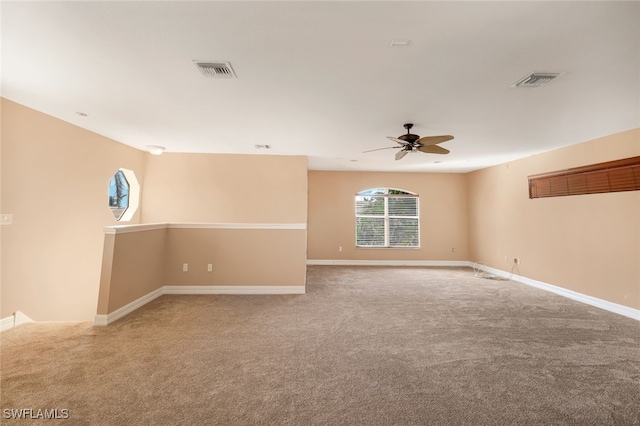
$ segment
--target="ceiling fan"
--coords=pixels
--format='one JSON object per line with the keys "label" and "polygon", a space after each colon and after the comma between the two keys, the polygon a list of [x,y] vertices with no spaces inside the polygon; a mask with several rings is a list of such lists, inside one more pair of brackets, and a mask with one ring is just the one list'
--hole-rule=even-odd
{"label": "ceiling fan", "polygon": [[364,153],[387,149],[401,149],[395,155],[395,159],[398,160],[402,159],[408,152],[416,150],[426,153],[439,154],[448,154],[450,151],[437,145],[438,144],[448,141],[454,138],[453,136],[449,135],[431,136],[421,137],[419,135],[411,134],[410,131],[413,126],[413,123],[406,123],[404,126],[408,133],[397,137],[386,137],[389,139],[399,144],[399,146],[395,146],[375,149],[366,151]]}

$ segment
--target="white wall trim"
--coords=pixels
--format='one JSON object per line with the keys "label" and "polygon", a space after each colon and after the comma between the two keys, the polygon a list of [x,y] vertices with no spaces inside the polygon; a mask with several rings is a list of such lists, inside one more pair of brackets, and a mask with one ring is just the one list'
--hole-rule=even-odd
{"label": "white wall trim", "polygon": [[16,311],[12,316],[4,318],[0,320],[0,331],[4,331],[17,326],[27,323],[35,322],[25,314],[20,311]]}
{"label": "white wall trim", "polygon": [[140,224],[124,225],[108,226],[104,227],[104,234],[121,234],[138,232],[154,230],[164,229],[168,228],[166,223],[153,223],[151,224]]}
{"label": "white wall trim", "polygon": [[[514,281],[556,294],[602,309],[640,321],[640,310],[632,308],[590,296],[557,286],[518,275],[483,265],[482,268],[487,272],[503,278],[509,278]],[[470,266],[474,265],[469,261]]]}
{"label": "white wall trim", "polygon": [[[509,278],[514,281],[563,296],[582,303],[602,309],[640,321],[640,310],[632,308],[587,295],[522,276],[504,271],[484,265],[481,265],[484,270],[489,273],[504,278]],[[474,262],[468,261],[417,261],[363,260],[341,260],[319,259],[307,259],[307,265],[333,265],[356,266],[462,266],[473,267]]]}
{"label": "white wall trim", "polygon": [[14,321],[14,316],[9,316],[11,317],[2,318],[0,321],[0,331],[4,331],[14,327],[15,326]]}
{"label": "white wall trim", "polygon": [[164,286],[108,314],[96,314],[94,321],[94,326],[106,326],[132,312],[164,294],[175,295],[205,295],[209,294],[246,295],[258,295],[305,294],[305,285],[301,286]]}
{"label": "white wall trim", "polygon": [[238,295],[258,295],[303,294],[305,293],[305,285],[300,286],[164,286],[164,294],[178,294],[185,295],[189,294],[198,295],[215,294]]}
{"label": "white wall trim", "polygon": [[169,223],[167,227],[174,229],[306,229],[306,223]]}
{"label": "white wall trim", "polygon": [[331,265],[354,266],[435,266],[452,267],[461,266],[465,267],[471,264],[467,261],[428,260],[347,260],[317,259],[307,259],[307,265]]}
{"label": "white wall trim", "polygon": [[163,229],[253,229],[285,229],[289,230],[293,229],[304,230],[308,227],[306,223],[153,223],[151,224],[140,224],[124,225],[108,226],[104,227],[104,234],[120,234]]}
{"label": "white wall trim", "polygon": [[155,299],[163,294],[163,288],[161,287],[120,308],[108,314],[98,314],[95,316],[94,325],[105,326],[119,319],[141,307]]}

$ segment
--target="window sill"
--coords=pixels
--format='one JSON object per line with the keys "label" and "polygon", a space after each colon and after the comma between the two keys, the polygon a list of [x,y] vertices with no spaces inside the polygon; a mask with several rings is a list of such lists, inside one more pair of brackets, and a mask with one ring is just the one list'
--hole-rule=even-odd
{"label": "window sill", "polygon": [[367,250],[372,249],[374,250],[387,249],[395,250],[400,249],[413,250],[420,249],[420,247],[396,246],[398,247],[376,246],[355,246],[355,249],[363,249]]}

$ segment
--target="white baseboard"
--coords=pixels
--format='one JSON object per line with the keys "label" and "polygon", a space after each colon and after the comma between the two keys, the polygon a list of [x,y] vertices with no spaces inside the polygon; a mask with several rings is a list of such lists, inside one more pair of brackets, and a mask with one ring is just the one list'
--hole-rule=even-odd
{"label": "white baseboard", "polygon": [[159,288],[124,306],[108,314],[98,314],[95,316],[94,325],[99,326],[105,326],[119,319],[141,307],[155,299],[163,294],[163,288]]}
{"label": "white baseboard", "polygon": [[307,259],[307,265],[322,265],[326,266],[330,265],[349,266],[420,266],[443,267],[470,266],[470,262],[466,261],[429,260],[346,260],[342,259],[338,260],[330,259]]}
{"label": "white baseboard", "polygon": [[[494,275],[505,278],[509,278],[514,281],[556,294],[602,309],[621,315],[640,321],[640,310],[621,305],[601,299],[590,296],[560,287],[504,271],[486,266],[482,265],[483,270]],[[474,265],[470,261],[469,266]]]}
{"label": "white baseboard", "polygon": [[186,295],[190,294],[199,295],[214,294],[237,295],[249,295],[270,294],[274,295],[283,294],[305,294],[305,286],[164,286],[164,294],[179,294]]}
{"label": "white baseboard", "polygon": [[20,311],[16,311],[12,316],[4,318],[0,320],[0,331],[4,331],[14,327],[27,323],[33,322],[33,320],[26,315]]}
{"label": "white baseboard", "polygon": [[0,320],[0,331],[4,331],[14,327],[15,325],[14,320],[14,316],[9,316],[11,317],[7,317]]}
{"label": "white baseboard", "polygon": [[94,321],[94,326],[106,326],[132,312],[160,296],[165,294],[174,295],[205,295],[209,294],[244,295],[256,295],[261,294],[265,295],[292,294],[305,294],[305,285],[302,286],[164,286],[108,314],[96,314]]}
{"label": "white baseboard", "polygon": [[[94,325],[104,326],[124,316],[163,294],[305,294],[305,285],[300,286],[165,286],[107,315],[96,315]],[[483,270],[500,277],[509,278],[514,281],[569,298],[577,301],[640,321],[640,310],[628,307],[539,281],[483,265]],[[433,261],[359,260],[345,260],[307,259],[307,265],[333,265],[356,266],[425,266],[472,267],[475,263],[468,261]],[[14,317],[2,319],[2,331],[15,325],[10,325]]]}
{"label": "white baseboard", "polygon": [[[601,299],[549,284],[487,266],[481,265],[483,270],[494,275],[505,278],[546,291],[550,292],[602,309],[640,321],[640,310],[621,305]],[[307,265],[332,265],[355,266],[458,266],[474,267],[474,262],[468,261],[416,261],[408,260],[404,261],[388,260],[342,260],[320,259],[307,259]]]}

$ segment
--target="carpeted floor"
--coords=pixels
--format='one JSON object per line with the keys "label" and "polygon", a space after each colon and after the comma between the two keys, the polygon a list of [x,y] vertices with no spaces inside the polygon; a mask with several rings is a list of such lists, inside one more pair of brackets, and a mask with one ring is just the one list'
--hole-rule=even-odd
{"label": "carpeted floor", "polygon": [[28,324],[1,333],[1,424],[47,424],[46,420],[8,420],[6,409],[67,409],[69,418],[54,423],[80,425],[621,425],[640,425],[640,322],[513,282],[478,279],[467,268],[351,267],[309,266],[306,295],[272,296],[163,296],[108,327],[93,327],[90,323],[64,324]]}

